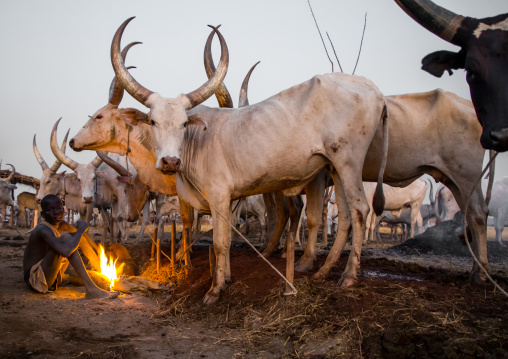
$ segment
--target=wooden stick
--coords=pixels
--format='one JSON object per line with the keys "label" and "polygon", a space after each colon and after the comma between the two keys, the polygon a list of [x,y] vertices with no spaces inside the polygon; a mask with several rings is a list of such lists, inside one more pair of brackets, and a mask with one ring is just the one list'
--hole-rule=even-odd
{"label": "wooden stick", "polygon": [[[287,237],[286,241],[287,245],[286,270],[286,278],[292,285],[294,281],[294,272],[295,250],[295,243],[294,238],[292,233],[290,232]],[[292,288],[286,282],[286,286],[285,293],[292,293]],[[290,296],[286,296],[286,300],[289,300]]]}
{"label": "wooden stick", "polygon": [[185,228],[183,232],[184,236],[183,234],[184,260],[184,264],[186,267],[190,267],[191,266],[190,257],[189,242],[190,232],[190,228]]}
{"label": "wooden stick", "polygon": [[156,255],[156,262],[157,274],[160,274],[160,258],[161,254],[160,243],[160,237],[158,237],[158,227],[156,227],[154,231],[154,236],[156,239],[157,254]]}
{"label": "wooden stick", "polygon": [[216,258],[215,255],[215,253],[213,247],[214,246],[210,246],[209,249],[209,253],[210,271],[210,275],[213,280],[214,275]]}
{"label": "wooden stick", "polygon": [[175,267],[175,251],[176,231],[176,225],[175,220],[172,220],[171,223],[171,265],[174,270]]}

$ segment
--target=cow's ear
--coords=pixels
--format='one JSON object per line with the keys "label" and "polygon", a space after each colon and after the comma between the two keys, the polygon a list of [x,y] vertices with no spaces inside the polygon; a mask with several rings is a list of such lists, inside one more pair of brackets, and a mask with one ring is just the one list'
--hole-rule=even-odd
{"label": "cow's ear", "polygon": [[457,53],[448,51],[439,51],[426,55],[422,60],[422,69],[437,77],[441,77],[445,70],[448,71],[449,75],[453,75],[452,69],[464,68],[465,64],[465,55],[463,51]]}
{"label": "cow's ear", "polygon": [[465,65],[465,52],[461,50],[462,51],[457,52],[445,51],[437,51],[427,55],[422,60],[422,70],[427,71],[428,73],[437,77],[441,77],[446,70],[450,76],[454,72],[451,70],[463,69]]}
{"label": "cow's ear", "polygon": [[120,114],[120,118],[125,122],[131,125],[135,126],[140,122],[144,123],[149,124],[149,119],[147,114],[143,112],[133,108],[127,108],[125,109],[121,109],[119,110]]}
{"label": "cow's ear", "polygon": [[198,117],[198,114],[193,114],[189,116],[188,115],[188,119],[185,125],[185,126],[190,125],[200,125],[204,127],[204,130],[206,130],[208,126],[207,122],[203,119]]}

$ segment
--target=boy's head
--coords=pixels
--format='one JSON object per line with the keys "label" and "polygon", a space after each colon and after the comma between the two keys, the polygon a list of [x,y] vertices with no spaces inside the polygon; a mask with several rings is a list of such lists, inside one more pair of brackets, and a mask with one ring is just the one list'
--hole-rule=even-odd
{"label": "boy's head", "polygon": [[63,205],[59,197],[53,194],[49,194],[42,199],[41,204],[41,214],[48,223],[55,224],[60,223],[63,219],[64,212]]}

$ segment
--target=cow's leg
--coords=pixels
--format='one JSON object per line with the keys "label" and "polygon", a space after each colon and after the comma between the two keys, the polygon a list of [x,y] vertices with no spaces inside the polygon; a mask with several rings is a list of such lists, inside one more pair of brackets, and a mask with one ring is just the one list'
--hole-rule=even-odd
{"label": "cow's leg", "polygon": [[275,229],[277,221],[277,211],[275,203],[275,198],[273,193],[263,193],[263,198],[265,205],[267,218],[266,221],[266,229],[265,238],[262,238],[264,248],[268,243],[268,238],[271,238]]}
{"label": "cow's leg", "polygon": [[370,235],[372,228],[371,230],[372,217],[373,211],[370,211],[366,219],[366,223],[368,224],[367,230],[365,232],[364,238],[363,240],[365,244],[372,240],[373,239],[371,235]]}
{"label": "cow's leg", "polygon": [[376,215],[372,209],[371,208],[367,217],[371,217],[369,222],[368,218],[366,222],[367,226],[365,233],[369,235],[369,241],[373,243],[374,237],[376,224],[376,220],[377,216]]}
{"label": "cow's leg", "polygon": [[[360,258],[363,239],[366,228],[366,218],[370,210],[366,196],[363,188],[362,177],[362,167],[358,168],[358,163],[354,164],[342,165],[339,169],[337,164],[333,164],[339,173],[340,178],[342,182],[344,194],[351,218],[352,232],[353,239],[351,249],[346,267],[339,282],[342,287],[346,287],[354,285],[358,281],[357,277],[357,273],[360,267]],[[335,173],[333,176],[337,176]]]}
{"label": "cow's leg", "polygon": [[[296,232],[298,227],[298,223],[302,213],[303,205],[303,201],[299,195],[296,196],[286,197],[289,211],[289,219],[290,223],[288,231],[288,236],[290,232],[293,236],[293,239],[296,235]],[[287,239],[284,245],[284,249],[282,254],[282,258],[286,258],[287,254]]]}
{"label": "cow's leg", "polygon": [[263,252],[264,257],[269,257],[278,246],[283,232],[289,218],[289,209],[285,203],[284,196],[281,192],[275,192],[274,194],[276,206],[277,218],[277,223],[275,228],[270,238],[269,238],[267,246]]}
{"label": "cow's leg", "polygon": [[147,200],[143,208],[143,213],[141,226],[140,230],[138,234],[137,242],[141,242],[144,235],[145,229],[145,225],[148,221],[149,215],[150,206],[150,202],[151,201]]}
{"label": "cow's leg", "polygon": [[[487,270],[488,270],[487,248],[486,227],[488,209],[485,203],[480,184],[474,190],[469,203],[469,207],[467,213],[467,222],[472,233],[473,245],[473,251],[481,266]],[[454,195],[460,208],[463,213],[465,212],[465,202],[469,194],[466,189],[466,191],[461,192],[458,187],[453,184],[447,185]],[[487,279],[480,267],[474,262],[471,274],[472,280],[476,282],[482,282]],[[467,189],[469,187],[462,187]]]}
{"label": "cow's leg", "polygon": [[[295,268],[296,271],[301,272],[305,272],[312,270],[314,261],[316,258],[317,237],[320,223],[321,223],[324,202],[325,180],[320,181],[312,180],[305,188],[307,199],[307,217],[308,239],[304,254],[298,262]],[[326,227],[323,228],[326,232]]]}
{"label": "cow's leg", "polygon": [[352,228],[351,225],[351,220],[341,180],[337,174],[332,175],[335,186],[335,198],[338,211],[337,214],[337,229],[335,241],[327,257],[325,262],[318,272],[314,274],[313,279],[323,279],[328,276],[334,264],[338,261]]}
{"label": "cow's leg", "polygon": [[229,253],[229,248],[231,240],[231,230],[228,221],[231,221],[231,212],[232,210],[229,198],[227,200],[219,201],[209,200],[216,206],[211,208],[211,211],[214,225],[213,238],[213,245],[216,261],[216,263],[211,287],[204,297],[203,300],[203,304],[211,304],[217,301],[220,296],[220,292],[226,288],[227,257]]}
{"label": "cow's leg", "polygon": [[506,217],[507,219],[508,213],[508,207],[506,206],[502,206],[504,207],[499,208],[497,217],[495,223],[496,237],[496,241],[500,244],[502,244],[502,234],[504,227]]}

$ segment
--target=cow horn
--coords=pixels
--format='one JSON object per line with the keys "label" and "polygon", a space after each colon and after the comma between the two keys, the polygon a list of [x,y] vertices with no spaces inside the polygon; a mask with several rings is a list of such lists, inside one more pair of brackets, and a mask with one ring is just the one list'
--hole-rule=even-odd
{"label": "cow horn", "polygon": [[97,169],[103,162],[102,158],[100,156],[96,156],[92,162],[91,161],[92,166],[96,168]]}
{"label": "cow horn", "polygon": [[[208,78],[212,77],[216,70],[213,60],[211,48],[212,41],[215,33],[213,29],[208,38],[205,46],[204,55],[204,64],[206,73]],[[218,103],[221,108],[233,108],[234,106],[233,101],[230,94],[225,85],[222,81],[220,85],[215,93]],[[217,28],[221,27],[219,25]]]}
{"label": "cow horn", "polygon": [[[33,145],[33,150],[35,155],[43,170],[44,170],[49,168],[47,164],[40,153],[36,144],[36,134],[34,134]],[[56,172],[59,168],[62,162],[57,159],[53,165],[50,169],[51,172],[56,173]],[[61,149],[65,154],[67,140],[70,130],[71,129],[69,129],[65,137],[61,147]]]}
{"label": "cow horn", "polygon": [[55,124],[52,131],[50,141],[50,146],[53,153],[57,158],[60,161],[68,167],[73,170],[75,171],[79,164],[73,160],[66,156],[66,154],[59,148],[58,148],[56,135],[59,122],[60,122],[61,118],[55,123]]}
{"label": "cow horn", "polygon": [[[116,76],[115,76],[112,81],[109,92],[109,100],[108,102],[112,105],[116,107],[119,105],[123,97],[124,89],[120,83],[120,81],[116,81]],[[122,50],[121,55],[124,62],[125,62],[126,56],[128,52],[131,47],[137,44],[141,44],[141,42],[133,42],[129,44]],[[130,67],[126,69],[128,70]]]}
{"label": "cow horn", "polygon": [[242,107],[250,105],[249,104],[247,93],[248,91],[248,83],[250,79],[251,74],[255,68],[260,62],[259,60],[255,65],[253,65],[245,77],[241,87],[239,98],[239,107]]}
{"label": "cow horn", "polygon": [[102,151],[96,151],[97,155],[108,165],[112,168],[118,173],[122,176],[128,176],[129,174],[127,170],[125,168]]}
{"label": "cow horn", "polygon": [[145,105],[148,98],[153,92],[145,88],[136,81],[128,71],[125,66],[124,61],[120,53],[120,44],[122,35],[127,25],[134,17],[131,17],[125,21],[118,29],[115,34],[111,46],[111,59],[116,77],[127,92],[139,102]]}
{"label": "cow horn", "polygon": [[48,169],[49,167],[43,158],[38,149],[36,143],[36,134],[34,134],[33,141],[33,150],[37,160],[41,166],[43,170]]}
{"label": "cow horn", "polygon": [[12,167],[12,170],[10,174],[7,178],[3,179],[5,180],[3,181],[10,182],[12,178],[13,178],[16,171],[14,166],[11,164],[7,164],[7,165]]}
{"label": "cow horn", "polygon": [[207,25],[212,28],[213,28],[219,37],[220,42],[221,46],[221,57],[218,68],[214,73],[212,77],[199,88],[187,94],[186,95],[191,105],[189,109],[194,107],[200,104],[213,95],[222,83],[224,79],[227,72],[229,61],[229,55],[227,45],[222,35],[215,26]]}
{"label": "cow horn", "polygon": [[458,45],[460,45],[452,40],[461,24],[464,17],[456,14],[444,8],[437,5],[429,0],[395,0],[398,5],[410,16],[422,26],[444,40]]}

